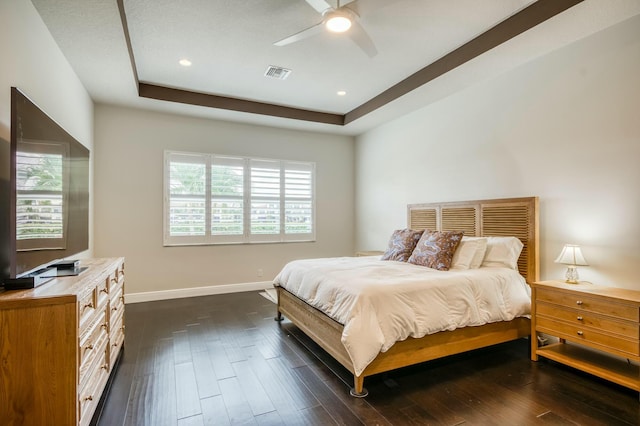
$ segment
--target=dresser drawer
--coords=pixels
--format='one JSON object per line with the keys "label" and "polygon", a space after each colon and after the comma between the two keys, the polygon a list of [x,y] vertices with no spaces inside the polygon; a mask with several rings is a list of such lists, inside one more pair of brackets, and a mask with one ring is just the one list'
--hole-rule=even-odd
{"label": "dresser drawer", "polygon": [[601,348],[605,348],[627,354],[638,356],[640,355],[640,342],[637,340],[626,339],[612,336],[590,328],[578,326],[561,321],[539,316],[536,320],[536,326],[537,330],[565,339]]}
{"label": "dresser drawer", "polygon": [[78,300],[79,325],[81,330],[86,329],[86,324],[92,322],[97,308],[97,297],[96,288],[94,287],[79,299]]}
{"label": "dresser drawer", "polygon": [[606,334],[612,333],[632,339],[640,339],[640,325],[634,322],[622,320],[616,320],[603,316],[567,307],[550,304],[543,302],[538,302],[536,306],[537,314],[543,316],[568,322],[578,327],[583,326],[587,326],[593,329],[596,329]]}
{"label": "dresser drawer", "polygon": [[124,279],[124,265],[122,262],[109,276],[110,285],[112,292],[117,289],[123,287]]}
{"label": "dresser drawer", "polygon": [[97,357],[101,356],[108,344],[109,336],[107,330],[106,311],[102,311],[93,326],[87,334],[84,339],[80,341],[79,350],[80,363],[79,366],[79,383],[82,388],[88,379],[95,363]]}
{"label": "dresser drawer", "polygon": [[109,376],[108,353],[109,350],[107,346],[104,346],[93,368],[88,376],[88,380],[86,384],[81,390],[78,395],[79,424],[84,426],[90,424],[93,414],[98,403],[105,385]]}
{"label": "dresser drawer", "polygon": [[107,278],[100,281],[97,286],[96,290],[97,300],[97,308],[99,309],[106,305],[109,300],[110,287],[109,286],[109,279]]}
{"label": "dresser drawer", "polygon": [[120,287],[112,293],[112,296],[110,304],[111,308],[112,314],[115,314],[115,311],[124,310],[124,292],[122,287]]}
{"label": "dresser drawer", "polygon": [[110,349],[109,347],[110,355],[109,360],[110,366],[113,366],[117,357],[118,353],[124,342],[124,318],[122,314],[115,322],[112,322],[112,328],[110,336]]}
{"label": "dresser drawer", "polygon": [[586,296],[582,294],[578,294],[549,290],[545,288],[538,288],[536,292],[536,302],[546,302],[576,309],[575,310],[596,313],[622,319],[638,322],[640,319],[640,311],[637,306],[627,305],[610,301],[600,298]]}

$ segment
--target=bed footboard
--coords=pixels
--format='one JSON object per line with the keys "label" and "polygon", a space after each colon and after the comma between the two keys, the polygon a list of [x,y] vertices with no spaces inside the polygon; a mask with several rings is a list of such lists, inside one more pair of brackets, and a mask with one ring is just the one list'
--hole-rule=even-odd
{"label": "bed footboard", "polygon": [[409,338],[394,345],[386,352],[382,352],[371,362],[360,376],[356,376],[352,362],[341,341],[343,326],[320,311],[280,287],[276,287],[278,296],[277,312],[276,319],[285,316],[315,342],[354,375],[354,386],[349,393],[356,397],[364,397],[368,394],[364,386],[364,377],[460,353],[530,336],[530,322],[528,318],[520,317],[508,322],[498,322],[475,327],[468,327],[436,333],[419,338]]}

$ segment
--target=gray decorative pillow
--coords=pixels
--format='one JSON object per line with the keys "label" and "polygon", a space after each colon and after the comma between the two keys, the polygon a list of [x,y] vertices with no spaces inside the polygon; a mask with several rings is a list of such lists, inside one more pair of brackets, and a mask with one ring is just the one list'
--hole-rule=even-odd
{"label": "gray decorative pillow", "polygon": [[463,232],[451,231],[424,231],[423,234],[408,260],[411,263],[439,270],[449,270],[455,252],[463,236]]}
{"label": "gray decorative pillow", "polygon": [[423,233],[423,231],[408,229],[403,229],[394,231],[389,241],[388,248],[380,260],[390,260],[406,262],[411,255],[416,245],[420,239]]}

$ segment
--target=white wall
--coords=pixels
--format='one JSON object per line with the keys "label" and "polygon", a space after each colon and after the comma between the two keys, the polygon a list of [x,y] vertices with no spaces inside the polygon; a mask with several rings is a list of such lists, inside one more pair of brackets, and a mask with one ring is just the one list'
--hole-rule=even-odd
{"label": "white wall", "polygon": [[541,219],[541,278],[562,279],[565,267],[552,263],[565,243],[581,244],[590,266],[578,269],[582,279],[603,284],[640,289],[637,278],[640,261],[640,69],[640,15],[629,20],[531,62],[491,80],[478,84],[366,133],[356,138],[356,248],[361,249],[384,249],[392,230],[406,226],[406,204],[411,203],[481,199],[536,195],[540,197]]}
{"label": "white wall", "polygon": [[[127,293],[141,293],[241,283],[271,281],[288,260],[299,258],[352,255],[354,248],[354,138],[225,122],[97,104],[95,118],[95,156],[96,160],[95,207],[96,211],[95,248],[96,256],[126,256]],[[172,247],[163,247],[163,150],[175,150],[309,161],[316,161],[317,227],[317,241],[312,243]],[[257,277],[257,269],[263,269],[263,277]]]}
{"label": "white wall", "polygon": [[[89,149],[93,150],[93,103],[77,76],[56,44],[42,20],[30,1],[18,0],[0,0],[0,105],[0,143],[7,144],[10,138],[10,90],[12,86],[20,88],[24,93],[68,132]],[[82,255],[91,256],[92,238],[90,234],[90,249]],[[90,209],[90,230],[92,227],[92,209]]]}

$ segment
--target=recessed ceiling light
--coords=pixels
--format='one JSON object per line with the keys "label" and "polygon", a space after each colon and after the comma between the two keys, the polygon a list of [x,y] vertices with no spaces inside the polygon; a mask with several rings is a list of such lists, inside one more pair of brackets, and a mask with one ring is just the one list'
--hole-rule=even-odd
{"label": "recessed ceiling light", "polygon": [[186,59],[181,59],[179,62],[179,64],[185,67],[188,67],[192,65],[192,62],[190,60]]}
{"label": "recessed ceiling light", "polygon": [[337,92],[337,95],[340,96],[344,96],[346,95],[346,91],[341,90]]}

